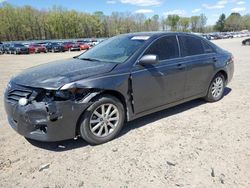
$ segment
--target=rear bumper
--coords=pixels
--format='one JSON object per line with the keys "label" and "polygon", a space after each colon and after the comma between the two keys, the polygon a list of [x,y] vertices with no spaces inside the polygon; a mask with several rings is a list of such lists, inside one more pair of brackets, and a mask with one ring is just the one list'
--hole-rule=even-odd
{"label": "rear bumper", "polygon": [[227,72],[227,76],[228,76],[227,80],[227,84],[229,84],[231,81],[233,77],[234,71],[234,63],[230,62],[232,63],[227,64],[226,68]]}
{"label": "rear bumper", "polygon": [[71,101],[49,102],[50,103],[42,102],[34,102],[30,103],[25,106],[21,106],[12,102],[8,101],[6,94],[5,95],[4,103],[8,118],[9,123],[13,129],[23,136],[32,139],[40,141],[59,141],[74,138],[76,135],[76,128],[77,122],[80,116],[83,112],[89,105],[88,104],[78,103]]}

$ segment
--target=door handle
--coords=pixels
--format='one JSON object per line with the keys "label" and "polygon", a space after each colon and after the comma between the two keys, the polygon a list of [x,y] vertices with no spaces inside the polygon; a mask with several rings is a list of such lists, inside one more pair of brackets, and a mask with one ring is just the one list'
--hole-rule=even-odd
{"label": "door handle", "polygon": [[212,58],[213,62],[217,62],[217,58],[215,57]]}

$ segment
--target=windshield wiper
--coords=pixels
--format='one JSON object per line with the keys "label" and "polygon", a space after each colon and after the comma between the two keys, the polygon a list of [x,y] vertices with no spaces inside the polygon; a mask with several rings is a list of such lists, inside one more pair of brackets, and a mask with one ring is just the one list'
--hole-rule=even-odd
{"label": "windshield wiper", "polygon": [[78,58],[81,60],[92,61],[96,61],[100,62],[100,60],[92,58]]}

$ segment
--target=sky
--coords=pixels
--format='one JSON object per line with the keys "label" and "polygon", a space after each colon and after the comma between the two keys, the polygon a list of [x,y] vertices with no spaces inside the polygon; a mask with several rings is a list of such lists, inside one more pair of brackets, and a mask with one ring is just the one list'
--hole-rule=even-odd
{"label": "sky", "polygon": [[85,12],[92,13],[96,11],[101,11],[108,15],[116,11],[121,12],[144,13],[148,17],[149,17],[157,13],[160,17],[164,16],[165,17],[170,14],[177,14],[181,16],[189,17],[195,15],[199,15],[204,12],[208,19],[207,24],[210,25],[214,24],[217,21],[220,14],[224,13],[228,16],[233,12],[238,12],[243,15],[250,13],[250,0],[185,0],[0,0],[0,3],[4,2],[4,1],[17,6],[30,5],[38,9],[46,9],[50,8],[54,5],[60,6],[69,10],[73,9],[79,11]]}

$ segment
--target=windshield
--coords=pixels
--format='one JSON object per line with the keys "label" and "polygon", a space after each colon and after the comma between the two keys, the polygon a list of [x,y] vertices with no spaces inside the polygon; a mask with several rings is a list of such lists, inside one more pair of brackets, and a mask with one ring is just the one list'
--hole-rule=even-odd
{"label": "windshield", "polygon": [[88,51],[87,51],[78,57],[80,59],[85,59],[101,61],[113,63],[123,63],[137,51],[145,42],[145,41],[149,39],[149,36],[140,37],[134,36],[128,36],[125,35],[121,36],[114,37],[104,41],[98,45]]}

